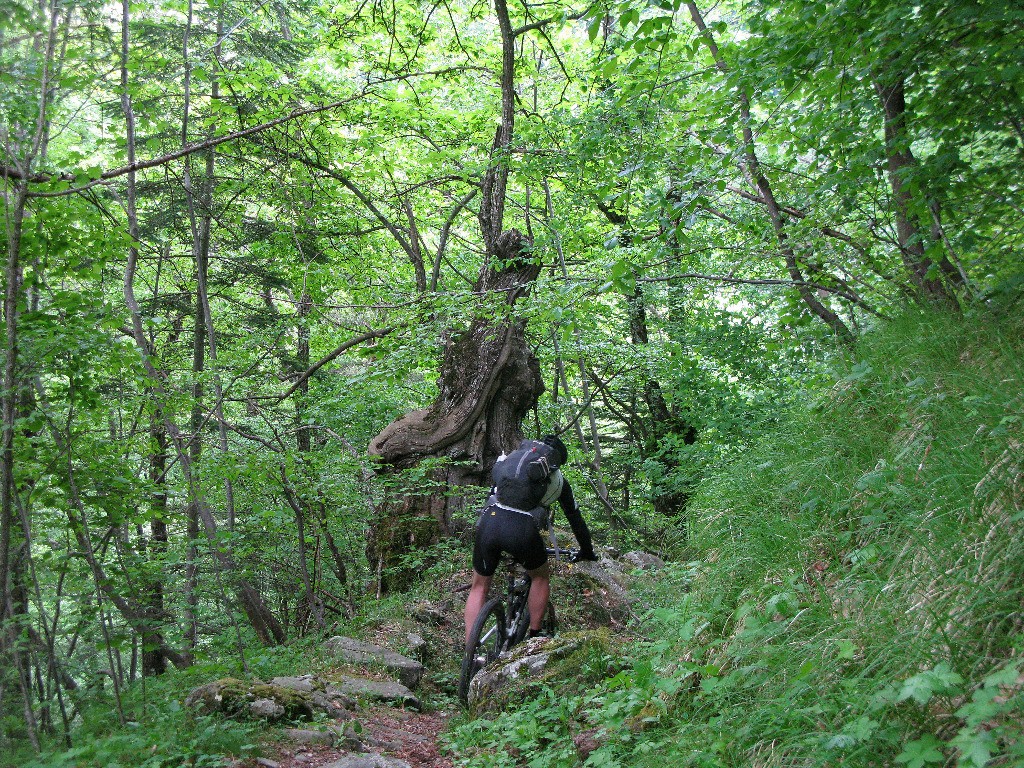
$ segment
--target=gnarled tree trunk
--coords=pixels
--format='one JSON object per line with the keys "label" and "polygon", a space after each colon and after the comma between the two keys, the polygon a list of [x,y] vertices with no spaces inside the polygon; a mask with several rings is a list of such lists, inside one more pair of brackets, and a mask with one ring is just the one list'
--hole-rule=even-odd
{"label": "gnarled tree trunk", "polygon": [[466,496],[453,491],[459,487],[488,485],[491,467],[498,456],[516,445],[522,437],[521,422],[544,390],[539,364],[525,341],[525,322],[512,317],[511,306],[537,276],[539,264],[521,257],[526,240],[516,229],[503,233],[495,244],[495,262],[504,266],[498,270],[485,268],[475,288],[486,296],[505,293],[505,303],[498,317],[478,317],[466,330],[451,334],[444,348],[438,397],[429,408],[408,413],[389,425],[370,443],[369,453],[381,461],[383,475],[393,475],[416,466],[426,458],[449,459],[422,480],[426,493],[400,492],[385,500],[373,522],[367,552],[371,565],[378,567],[382,591],[406,587],[416,572],[399,565],[402,554],[435,542],[454,531],[453,519],[466,504]]}
{"label": "gnarled tree trunk", "polygon": [[489,484],[491,465],[502,452],[514,448],[522,437],[521,422],[544,390],[538,361],[525,342],[525,322],[512,317],[511,307],[539,274],[540,266],[527,251],[528,240],[516,229],[505,230],[503,223],[515,113],[514,68],[516,31],[512,27],[506,0],[495,0],[495,13],[502,43],[501,116],[491,149],[491,162],[480,183],[481,201],[478,217],[486,258],[474,289],[484,304],[493,305],[492,299],[504,293],[504,302],[496,311],[480,312],[468,329],[448,335],[441,366],[438,398],[429,408],[408,413],[385,428],[369,445],[369,454],[380,459],[383,474],[394,475],[419,465],[424,459],[446,459],[416,481],[418,488],[399,489],[378,508],[366,549],[370,564],[377,568],[380,591],[405,588],[418,571],[401,563],[403,554],[433,543],[454,531],[455,514],[466,505],[467,496],[454,489]]}

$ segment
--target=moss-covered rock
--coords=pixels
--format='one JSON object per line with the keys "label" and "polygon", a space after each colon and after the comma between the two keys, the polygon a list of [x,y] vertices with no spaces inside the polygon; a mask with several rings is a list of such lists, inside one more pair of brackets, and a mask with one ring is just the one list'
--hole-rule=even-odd
{"label": "moss-covered rock", "polygon": [[559,573],[561,583],[556,585],[558,600],[565,600],[570,613],[576,614],[590,626],[623,625],[631,615],[631,600],[628,588],[628,579],[619,563],[604,556],[599,562],[583,562],[566,565]]}
{"label": "moss-covered rock", "polygon": [[250,683],[233,678],[223,678],[193,689],[185,699],[186,706],[194,707],[206,714],[218,713],[241,719],[266,719],[270,720],[287,719],[295,720],[312,718],[316,709],[312,696],[307,692],[257,681]]}
{"label": "moss-covered rock", "polygon": [[510,701],[525,699],[532,695],[532,689],[556,681],[560,690],[568,691],[588,685],[606,676],[608,672],[607,660],[611,654],[613,642],[611,633],[605,628],[564,633],[552,638],[536,638],[522,643],[481,671],[471,682],[468,697],[470,711],[475,717],[504,710]]}

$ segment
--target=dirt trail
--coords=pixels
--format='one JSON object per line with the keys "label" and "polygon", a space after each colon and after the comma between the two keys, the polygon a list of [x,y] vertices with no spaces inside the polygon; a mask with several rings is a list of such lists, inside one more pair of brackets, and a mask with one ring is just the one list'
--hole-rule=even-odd
{"label": "dirt trail", "polygon": [[351,719],[339,721],[339,725],[360,724],[357,737],[363,746],[363,750],[353,743],[332,746],[316,744],[307,745],[282,743],[266,750],[263,758],[236,764],[237,768],[324,768],[346,757],[367,754],[376,754],[404,761],[414,768],[452,768],[453,764],[450,758],[442,754],[437,741],[439,735],[446,730],[448,721],[453,713],[447,712],[422,713],[384,708],[373,708],[353,713]]}

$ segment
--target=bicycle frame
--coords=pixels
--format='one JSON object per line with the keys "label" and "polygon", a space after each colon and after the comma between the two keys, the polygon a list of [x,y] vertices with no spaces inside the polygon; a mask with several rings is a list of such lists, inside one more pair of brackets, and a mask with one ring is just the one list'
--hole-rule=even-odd
{"label": "bicycle frame", "polygon": [[532,580],[528,573],[517,574],[511,568],[508,577],[506,600],[507,600],[506,637],[503,646],[503,650],[509,649],[524,639],[529,629],[529,619],[528,598]]}

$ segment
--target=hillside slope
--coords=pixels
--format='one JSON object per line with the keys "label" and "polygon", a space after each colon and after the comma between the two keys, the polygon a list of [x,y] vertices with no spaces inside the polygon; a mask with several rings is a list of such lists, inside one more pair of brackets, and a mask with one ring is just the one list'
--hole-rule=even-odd
{"label": "hillside slope", "polygon": [[906,318],[870,335],[837,369],[831,382],[807,392],[801,407],[781,416],[779,428],[704,484],[691,504],[690,543],[678,562],[650,584],[649,609],[635,628],[645,639],[604,660],[609,675],[599,684],[572,681],[493,720],[468,722],[450,738],[457,766],[770,766],[1007,765],[1024,763],[1024,663],[1021,659],[1024,586],[1024,489],[1021,421],[1024,416],[1024,347],[1019,320],[930,317]]}

